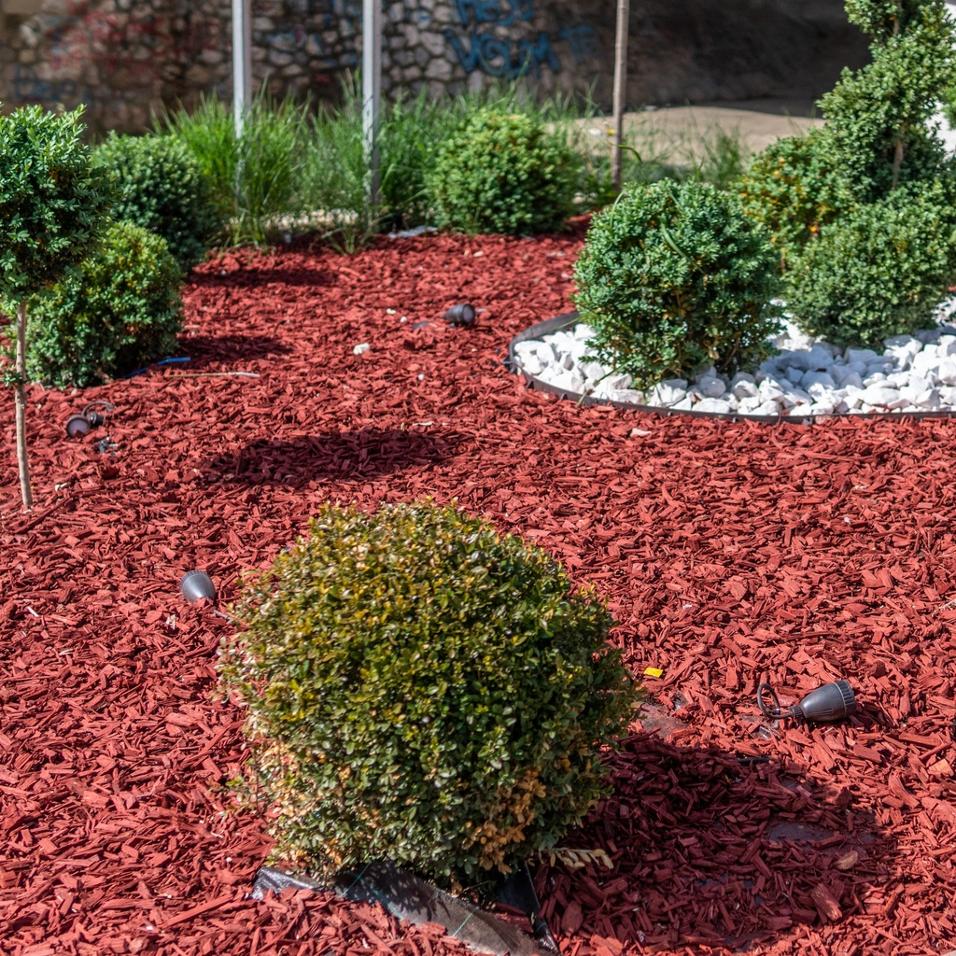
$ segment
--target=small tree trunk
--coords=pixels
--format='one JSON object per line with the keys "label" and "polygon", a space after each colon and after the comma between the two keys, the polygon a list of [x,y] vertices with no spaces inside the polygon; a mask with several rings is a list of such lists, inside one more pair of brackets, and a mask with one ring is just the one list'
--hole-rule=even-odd
{"label": "small tree trunk", "polygon": [[27,306],[25,301],[21,301],[17,310],[16,374],[17,378],[15,393],[16,417],[16,439],[19,474],[23,506],[28,511],[33,507],[26,434],[26,342]]}
{"label": "small tree trunk", "polygon": [[627,52],[629,25],[629,0],[618,0],[616,25],[613,102],[614,139],[611,161],[612,180],[615,190],[620,191],[622,184],[622,162],[623,124],[626,101],[627,61]]}
{"label": "small tree trunk", "polygon": [[899,182],[900,174],[904,156],[904,143],[902,137],[896,140],[895,145],[892,172],[892,181],[891,188],[895,189]]}

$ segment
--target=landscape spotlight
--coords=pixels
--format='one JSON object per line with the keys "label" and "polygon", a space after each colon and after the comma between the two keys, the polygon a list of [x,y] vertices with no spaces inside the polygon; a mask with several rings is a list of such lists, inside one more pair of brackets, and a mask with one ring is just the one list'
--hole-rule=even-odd
{"label": "landscape spotlight", "polygon": [[192,570],[183,577],[180,583],[180,590],[187,603],[194,604],[205,600],[214,605],[217,599],[217,592],[214,584],[207,572],[200,570]]}
{"label": "landscape spotlight", "polygon": [[446,322],[453,326],[468,328],[472,327],[475,323],[477,315],[477,311],[474,306],[468,303],[464,303],[453,306],[447,310],[444,317]]}
{"label": "landscape spotlight", "polygon": [[104,400],[98,400],[88,404],[82,413],[71,415],[66,424],[66,433],[69,438],[83,437],[89,433],[92,428],[102,425],[107,417],[115,408],[111,403]]}
{"label": "landscape spotlight", "polygon": [[802,698],[800,702],[787,708],[782,708],[775,692],[768,683],[763,682],[758,686],[757,699],[758,706],[763,714],[772,719],[781,719],[790,718],[810,723],[830,723],[838,721],[853,714],[857,707],[854,691],[845,679],[840,680],[820,686]]}

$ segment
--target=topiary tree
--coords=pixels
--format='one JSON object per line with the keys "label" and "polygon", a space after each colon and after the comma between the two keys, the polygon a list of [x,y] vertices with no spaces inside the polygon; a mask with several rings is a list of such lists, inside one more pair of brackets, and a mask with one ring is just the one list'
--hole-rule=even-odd
{"label": "topiary tree", "polygon": [[559,134],[552,132],[536,117],[510,111],[499,106],[489,106],[476,111],[460,128],[440,145],[434,166],[427,178],[428,191],[440,226],[472,233],[530,234],[560,229],[572,211],[581,162]]}
{"label": "topiary tree", "polygon": [[31,330],[29,338],[28,371],[31,377],[50,385],[84,387],[136,369],[173,350],[182,321],[181,285],[182,273],[163,238],[129,222],[111,223],[88,257],[58,282],[31,299]]}
{"label": "topiary tree", "polygon": [[373,514],[326,505],[311,523],[307,533],[252,584],[235,612],[244,629],[222,647],[223,683],[244,702],[253,755],[248,783],[271,806],[277,857],[326,876],[345,866],[385,857],[435,878],[473,880],[507,869],[536,850],[553,847],[567,829],[578,822],[603,792],[602,746],[625,732],[634,701],[633,687],[616,651],[606,643],[612,619],[590,589],[575,589],[562,568],[544,552],[448,506],[388,505]]}
{"label": "topiary tree", "polygon": [[594,333],[589,345],[597,358],[614,369],[631,374],[636,387],[645,388],[674,375],[687,376],[709,362],[727,374],[758,362],[768,351],[767,339],[778,329],[779,310],[772,302],[779,285],[775,255],[765,230],[744,216],[736,197],[703,183],[663,181],[652,185],[628,187],[615,204],[595,217],[574,271],[578,289],[575,301]]}
{"label": "topiary tree", "polygon": [[210,242],[223,225],[209,195],[209,187],[196,161],[182,142],[169,135],[121,136],[112,133],[95,151],[95,159],[114,185],[113,217],[147,229],[165,239],[171,252],[185,271],[203,259]]}
{"label": "topiary tree", "polygon": [[956,67],[953,30],[944,0],[846,0],[847,17],[871,38],[871,62],[857,71],[845,69],[834,89],[820,100],[833,164],[860,202],[878,201],[899,184],[937,177],[944,166],[944,150],[937,130],[929,125]]}
{"label": "topiary tree", "polygon": [[93,169],[90,152],[81,142],[82,109],[59,115],[31,106],[0,117],[0,302],[7,311],[16,311],[16,353],[14,375],[18,466],[24,508],[33,507],[26,439],[27,305],[28,298],[53,282],[86,253],[97,232],[107,200],[100,177]]}

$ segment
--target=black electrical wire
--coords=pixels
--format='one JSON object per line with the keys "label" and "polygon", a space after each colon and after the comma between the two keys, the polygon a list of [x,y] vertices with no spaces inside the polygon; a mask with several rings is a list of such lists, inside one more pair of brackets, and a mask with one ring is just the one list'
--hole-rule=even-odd
{"label": "black electrical wire", "polygon": [[764,715],[770,719],[777,720],[792,716],[792,711],[783,709],[775,692],[768,682],[764,681],[758,685],[757,694],[757,706]]}

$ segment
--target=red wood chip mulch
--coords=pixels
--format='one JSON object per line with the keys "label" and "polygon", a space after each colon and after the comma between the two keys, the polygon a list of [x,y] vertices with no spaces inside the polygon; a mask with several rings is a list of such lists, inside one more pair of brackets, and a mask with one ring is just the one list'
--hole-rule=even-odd
{"label": "red wood chip mulch", "polygon": [[[351,258],[303,249],[267,255],[231,254],[200,269],[189,284],[183,349],[194,360],[75,395],[32,389],[30,415],[37,510],[19,514],[9,414],[0,477],[0,652],[2,656],[0,949],[23,954],[458,953],[461,948],[434,930],[403,926],[379,909],[319,895],[249,900],[245,894],[268,846],[257,818],[229,813],[225,786],[243,761],[238,712],[216,696],[214,654],[228,624],[180,603],[177,579],[189,567],[207,567],[229,599],[243,570],[264,564],[297,533],[321,501],[451,500],[543,545],[607,595],[620,623],[615,636],[635,673],[663,668],[647,689],[680,722],[667,739],[639,731],[612,760],[614,795],[566,843],[609,853],[614,870],[542,868],[537,877],[549,917],[568,956],[739,951],[807,954],[940,953],[956,947],[954,680],[956,676],[956,421],[840,421],[808,427],[668,419],[555,401],[528,391],[499,364],[510,336],[533,322],[566,310],[579,234],[536,240],[433,238],[390,242]],[[755,682],[769,678],[786,702],[839,675],[857,687],[863,713],[849,725],[810,729],[787,725],[768,738],[755,716]],[[113,455],[95,450],[103,429],[76,443],[63,440],[64,420],[95,397],[114,401]],[[476,330],[414,326],[464,299],[484,308]]]}

